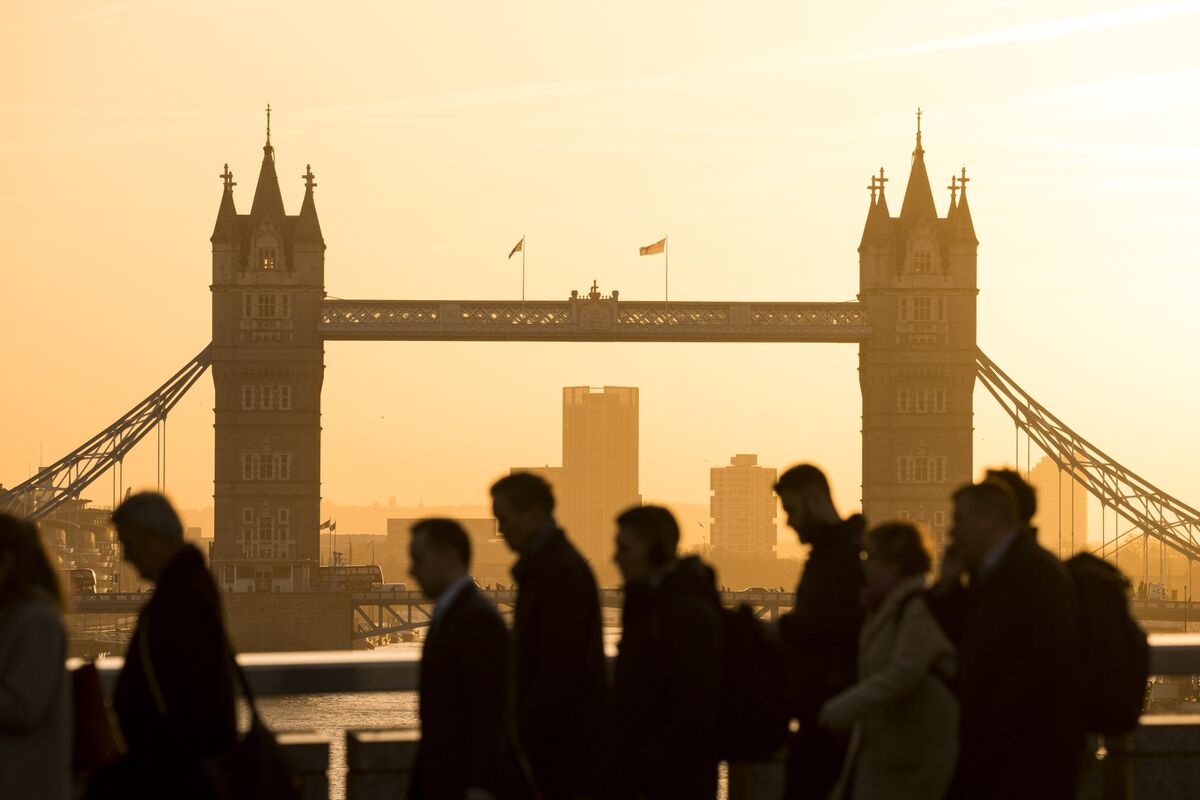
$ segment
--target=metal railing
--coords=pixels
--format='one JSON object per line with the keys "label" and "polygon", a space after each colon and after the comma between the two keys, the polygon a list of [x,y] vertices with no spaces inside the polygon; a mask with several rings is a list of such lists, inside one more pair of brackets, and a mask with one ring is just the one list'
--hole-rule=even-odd
{"label": "metal railing", "polygon": [[[375,651],[337,651],[240,654],[238,659],[256,695],[261,696],[373,692],[398,692],[417,691],[420,655],[410,650],[401,651],[379,650]],[[1151,673],[1158,675],[1179,675],[1200,674],[1200,634],[1151,634]],[[99,659],[97,665],[106,689],[110,690],[123,663],[119,656]]]}

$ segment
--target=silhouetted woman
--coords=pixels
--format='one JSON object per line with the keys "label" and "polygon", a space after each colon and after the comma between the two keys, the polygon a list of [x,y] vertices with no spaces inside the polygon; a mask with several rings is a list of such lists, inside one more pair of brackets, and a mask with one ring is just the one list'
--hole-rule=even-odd
{"label": "silhouetted woman", "polygon": [[35,798],[49,800],[67,800],[70,790],[70,722],[68,678],[65,667],[66,637],[61,617],[62,594],[56,574],[41,543],[34,524],[0,513],[0,798]]}
{"label": "silhouetted woman", "polygon": [[819,723],[835,729],[853,728],[849,753],[833,798],[939,798],[945,794],[957,761],[958,704],[947,682],[954,671],[954,648],[930,612],[923,590],[931,559],[918,530],[905,523],[888,523],[872,529],[866,537],[865,598],[868,614],[859,638],[859,683],[828,701],[820,710]]}

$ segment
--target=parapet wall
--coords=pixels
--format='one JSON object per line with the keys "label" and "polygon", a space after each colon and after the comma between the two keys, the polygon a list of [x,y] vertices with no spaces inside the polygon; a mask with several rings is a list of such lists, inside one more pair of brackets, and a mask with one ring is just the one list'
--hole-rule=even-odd
{"label": "parapet wall", "polygon": [[228,632],[238,653],[321,650],[349,650],[352,646],[352,628],[353,606],[351,595],[342,593],[222,593]]}

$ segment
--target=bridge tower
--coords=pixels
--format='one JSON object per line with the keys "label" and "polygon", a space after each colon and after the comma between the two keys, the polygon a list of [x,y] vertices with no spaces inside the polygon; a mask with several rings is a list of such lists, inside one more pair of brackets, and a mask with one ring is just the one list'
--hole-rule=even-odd
{"label": "bridge tower", "polygon": [[233,196],[233,177],[226,164],[222,197],[212,238],[213,296],[212,368],[215,387],[215,538],[212,562],[221,588],[234,591],[293,591],[307,589],[319,560],[320,444],[320,397],[324,367],[324,347],[318,329],[324,290],[324,243],[313,198],[314,178],[310,167],[304,176],[305,192],[298,216],[285,214],[270,137],[270,113],[268,108],[266,145],[250,214],[237,214]]}
{"label": "bridge tower", "polygon": [[950,180],[951,202],[945,219],[938,216],[925,165],[918,110],[916,142],[910,173],[899,217],[891,216],[886,202],[884,169],[870,180],[871,201],[860,245],[860,301],[867,307],[872,334],[860,344],[859,371],[863,409],[863,510],[870,522],[903,518],[924,524],[933,535],[936,552],[943,550],[950,521],[950,491],[972,479],[973,391],[976,372],[976,238],[968,202],[966,169]]}

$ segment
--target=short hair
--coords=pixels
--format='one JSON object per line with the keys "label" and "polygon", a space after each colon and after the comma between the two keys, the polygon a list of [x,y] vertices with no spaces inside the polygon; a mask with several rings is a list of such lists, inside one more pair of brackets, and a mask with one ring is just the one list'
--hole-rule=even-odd
{"label": "short hair", "polygon": [[1006,469],[990,469],[985,472],[985,480],[1001,482],[1008,486],[1015,500],[1020,517],[1020,521],[1026,525],[1030,524],[1037,511],[1037,502],[1035,489],[1015,471]]}
{"label": "short hair", "polygon": [[616,522],[619,527],[630,530],[641,540],[650,544],[650,562],[657,564],[665,564],[675,556],[680,536],[678,523],[671,512],[660,506],[633,506],[617,516]]}
{"label": "short hair", "polygon": [[786,491],[800,491],[809,487],[815,487],[826,497],[831,498],[831,492],[827,477],[818,467],[810,464],[801,464],[792,467],[786,471],[779,478],[774,487],[775,493],[782,493]]}
{"label": "short hair", "polygon": [[954,502],[968,501],[977,512],[995,518],[1007,525],[1017,525],[1019,521],[1017,502],[1008,484],[1000,480],[986,480],[977,484],[966,484],[954,492],[953,497]]}
{"label": "short hair", "polygon": [[411,534],[414,540],[419,534],[433,550],[443,553],[452,553],[458,557],[465,567],[469,568],[471,561],[471,547],[470,538],[461,524],[454,520],[446,518],[424,518],[412,525]]}
{"label": "short hair", "polygon": [[884,563],[895,565],[903,576],[925,575],[931,567],[932,561],[924,536],[915,526],[906,522],[887,522],[873,528],[867,534],[867,547]]}
{"label": "short hair", "polygon": [[530,472],[515,472],[498,480],[490,487],[491,497],[503,496],[516,511],[522,512],[537,508],[544,510],[548,514],[552,514],[555,508],[555,499],[550,484],[543,478]]}
{"label": "short hair", "polygon": [[161,538],[176,542],[183,542],[183,527],[178,514],[164,495],[154,492],[142,492],[131,496],[121,503],[112,513],[112,520],[120,532],[139,536]]}

